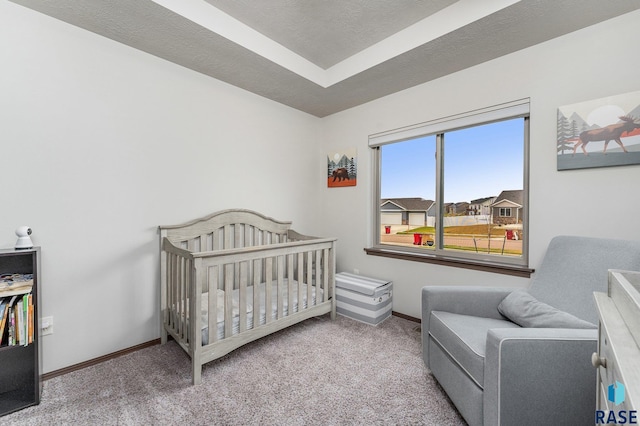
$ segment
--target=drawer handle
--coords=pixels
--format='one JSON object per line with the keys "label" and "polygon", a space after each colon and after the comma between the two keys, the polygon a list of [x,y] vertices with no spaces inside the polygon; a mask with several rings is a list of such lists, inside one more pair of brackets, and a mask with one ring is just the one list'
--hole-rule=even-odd
{"label": "drawer handle", "polygon": [[591,361],[592,365],[596,368],[601,367],[606,368],[606,358],[598,356],[598,355],[597,351],[592,354]]}

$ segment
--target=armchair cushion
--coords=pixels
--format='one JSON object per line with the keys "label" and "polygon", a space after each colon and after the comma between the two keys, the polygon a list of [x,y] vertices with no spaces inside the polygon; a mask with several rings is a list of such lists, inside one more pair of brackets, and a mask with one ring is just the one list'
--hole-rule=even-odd
{"label": "armchair cushion", "polygon": [[432,311],[429,334],[434,341],[465,371],[469,374],[479,387],[483,389],[484,377],[484,364],[487,332],[491,329],[500,328],[520,328],[519,326],[509,321],[490,318],[485,318],[440,311]]}
{"label": "armchair cushion", "polygon": [[471,316],[506,320],[498,311],[497,306],[514,288],[461,286],[427,286],[422,288],[422,338],[424,359],[426,366],[430,368],[429,361],[430,331],[431,311],[439,311]]}
{"label": "armchair cushion", "polygon": [[485,357],[484,408],[484,425],[540,424],[541,413],[554,412],[554,424],[592,424],[595,407],[595,370],[591,364],[590,355],[596,350],[598,329],[590,329],[517,328],[518,329],[493,329],[488,332]]}
{"label": "armchair cushion", "polygon": [[576,317],[568,313],[557,309],[545,303],[539,301],[527,292],[523,291],[514,291],[503,299],[503,301],[497,306],[500,313],[515,323],[523,327],[536,328],[559,328],[582,329],[596,329],[596,325]]}

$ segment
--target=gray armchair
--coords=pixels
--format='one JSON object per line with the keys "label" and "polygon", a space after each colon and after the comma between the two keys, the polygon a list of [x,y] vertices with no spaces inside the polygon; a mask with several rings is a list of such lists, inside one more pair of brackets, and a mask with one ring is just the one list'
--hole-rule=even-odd
{"label": "gray armchair", "polygon": [[501,303],[515,289],[480,287],[429,286],[422,288],[422,336],[424,361],[469,425],[593,424],[595,411],[596,371],[590,361],[592,353],[596,351],[598,318],[593,299],[593,291],[607,292],[607,269],[640,270],[640,242],[579,237],[559,236],[552,240],[541,265],[535,273],[528,288],[512,295],[533,298],[533,302],[521,309],[517,306],[511,311],[530,311],[534,307],[534,322],[541,318],[536,308],[543,306],[552,310],[551,315],[560,315],[561,328],[544,324],[545,328],[522,327],[501,314],[498,305],[505,312]]}

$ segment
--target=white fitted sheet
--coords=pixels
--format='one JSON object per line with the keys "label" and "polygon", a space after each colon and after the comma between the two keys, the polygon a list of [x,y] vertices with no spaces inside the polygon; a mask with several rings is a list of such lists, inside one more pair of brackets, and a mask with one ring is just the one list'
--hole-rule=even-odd
{"label": "white fitted sheet", "polygon": [[[224,338],[225,320],[224,310],[225,292],[222,290],[217,290],[217,337],[219,340]],[[208,292],[204,292],[202,296],[201,308],[202,340],[203,345],[208,344]],[[232,311],[232,335],[239,334],[239,290],[235,289],[232,295],[233,306]],[[254,320],[253,294],[254,286],[248,286],[246,298],[247,302],[247,329],[253,328]],[[260,294],[259,325],[265,324],[266,320],[265,297],[265,291],[266,283],[260,283],[259,288]],[[276,320],[278,307],[277,288],[277,281],[272,281],[271,308],[271,318]],[[289,315],[288,297],[289,285],[288,280],[284,278],[283,291],[283,316]],[[292,313],[298,312],[298,282],[294,280],[291,285],[293,294],[293,300]],[[307,284],[302,284],[302,297],[303,309],[307,307],[307,299],[308,295]],[[312,294],[312,305],[316,304],[316,286],[312,286],[311,290]],[[323,289],[318,289],[321,298]]]}

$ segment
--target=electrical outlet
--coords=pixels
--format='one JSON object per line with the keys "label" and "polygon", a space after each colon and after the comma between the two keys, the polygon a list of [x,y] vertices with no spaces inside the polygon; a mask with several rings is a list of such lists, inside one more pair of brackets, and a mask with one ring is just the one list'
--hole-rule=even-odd
{"label": "electrical outlet", "polygon": [[358,275],[360,274],[359,269],[355,269],[354,267],[354,274]]}
{"label": "electrical outlet", "polygon": [[53,334],[53,316],[48,316],[50,317],[43,317],[41,320],[41,336],[45,336],[48,335]]}

